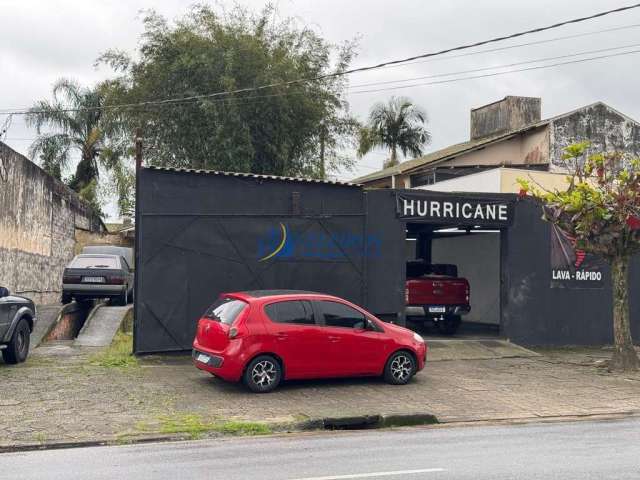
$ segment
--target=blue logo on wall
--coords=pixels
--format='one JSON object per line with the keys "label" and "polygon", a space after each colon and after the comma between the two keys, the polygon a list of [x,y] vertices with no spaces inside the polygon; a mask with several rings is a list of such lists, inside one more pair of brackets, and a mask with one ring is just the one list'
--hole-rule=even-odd
{"label": "blue logo on wall", "polygon": [[368,257],[375,258],[379,256],[381,251],[381,240],[378,236],[373,234],[363,235],[350,232],[311,232],[307,231],[300,233],[294,232],[283,223],[279,223],[277,227],[271,228],[264,237],[258,239],[258,257],[261,262],[276,258],[291,259],[295,258],[322,259],[332,260],[339,259]]}

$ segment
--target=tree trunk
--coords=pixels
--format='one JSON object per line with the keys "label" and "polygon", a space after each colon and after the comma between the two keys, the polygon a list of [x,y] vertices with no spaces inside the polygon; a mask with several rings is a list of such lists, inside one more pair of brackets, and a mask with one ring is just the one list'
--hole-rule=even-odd
{"label": "tree trunk", "polygon": [[390,159],[383,164],[383,168],[386,168],[397,165],[399,163],[397,157],[397,151],[396,147],[392,147],[391,150],[391,154]]}
{"label": "tree trunk", "polygon": [[624,371],[637,369],[640,363],[632,342],[629,319],[628,282],[629,257],[623,256],[619,256],[614,258],[611,264],[613,299],[613,318],[614,352],[610,364],[610,369]]}

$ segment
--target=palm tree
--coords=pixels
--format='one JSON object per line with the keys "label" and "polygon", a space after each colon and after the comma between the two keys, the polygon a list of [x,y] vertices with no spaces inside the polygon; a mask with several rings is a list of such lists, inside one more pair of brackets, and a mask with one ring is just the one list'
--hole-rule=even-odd
{"label": "palm tree", "polygon": [[415,105],[407,97],[392,97],[387,104],[380,102],[375,104],[370,112],[367,125],[361,129],[358,154],[360,158],[375,148],[387,148],[390,152],[390,158],[384,162],[383,168],[398,165],[398,149],[406,157],[408,153],[414,157],[422,155],[424,146],[430,142],[431,136],[425,127],[427,120],[426,112],[421,108]]}
{"label": "palm tree", "polygon": [[99,176],[99,164],[110,170],[119,159],[122,149],[115,148],[109,139],[117,133],[117,125],[106,116],[103,110],[104,98],[99,87],[84,88],[69,79],[61,79],[55,83],[52,92],[54,101],[40,100],[31,109],[26,118],[28,125],[36,128],[38,136],[29,149],[32,159],[39,155],[44,169],[60,179],[60,172],[68,162],[70,152],[75,149],[80,155],[80,160],[77,165],[75,173],[68,182],[69,187],[77,192],[99,210],[99,204],[96,197],[96,189]]}

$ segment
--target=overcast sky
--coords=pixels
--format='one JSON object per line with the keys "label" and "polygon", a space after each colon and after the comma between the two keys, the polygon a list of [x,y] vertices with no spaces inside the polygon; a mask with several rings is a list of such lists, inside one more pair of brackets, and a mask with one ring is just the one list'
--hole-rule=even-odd
{"label": "overcast sky", "polygon": [[[578,24],[480,49],[501,47],[614,28],[638,25],[632,28],[492,52],[425,62],[352,75],[349,99],[353,113],[363,121],[371,105],[392,95],[405,95],[427,110],[433,140],[428,152],[468,139],[470,109],[510,95],[537,96],[542,98],[543,117],[552,116],[601,100],[635,119],[640,119],[640,96],[637,91],[640,53],[557,67],[435,85],[423,85],[400,89],[358,94],[358,90],[390,87],[385,85],[357,89],[356,85],[465,71],[619,47],[626,48],[487,71],[456,75],[460,77],[522,68],[640,49],[640,9]],[[525,2],[509,0],[349,0],[281,0],[276,2],[281,17],[295,16],[301,24],[309,25],[330,41],[337,42],[359,37],[359,54],[352,65],[359,66],[415,55],[524,30],[629,4],[632,0],[586,0]],[[84,84],[92,84],[109,76],[111,72],[104,67],[97,70],[92,66],[97,56],[111,47],[135,51],[142,29],[139,10],[153,8],[168,18],[180,17],[193,2],[180,0],[55,0],[0,0],[3,21],[0,35],[0,109],[30,107],[36,100],[49,97],[52,83],[60,77],[73,78]],[[5,142],[24,155],[36,132],[26,128],[21,118],[15,117]],[[354,172],[339,172],[339,178],[345,180],[374,171],[381,166],[386,154],[379,150],[360,160]],[[238,2],[258,10],[267,2],[255,0]],[[438,77],[409,83],[421,83],[454,77]],[[219,1],[222,6],[233,2]]]}

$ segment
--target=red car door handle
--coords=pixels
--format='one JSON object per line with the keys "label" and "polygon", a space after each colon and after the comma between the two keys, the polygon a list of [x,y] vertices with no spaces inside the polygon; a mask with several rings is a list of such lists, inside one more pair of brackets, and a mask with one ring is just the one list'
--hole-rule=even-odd
{"label": "red car door handle", "polygon": [[276,336],[279,340],[283,340],[288,338],[288,334],[284,333],[277,333]]}
{"label": "red car door handle", "polygon": [[328,336],[328,339],[332,342],[337,342],[339,341],[341,337],[337,336],[330,336],[332,335]]}

